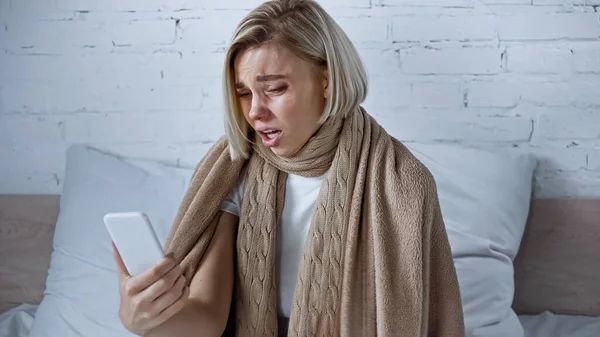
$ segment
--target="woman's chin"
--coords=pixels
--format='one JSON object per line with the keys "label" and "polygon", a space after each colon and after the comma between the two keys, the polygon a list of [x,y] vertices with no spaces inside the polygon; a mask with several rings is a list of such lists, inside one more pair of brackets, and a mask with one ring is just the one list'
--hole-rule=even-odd
{"label": "woman's chin", "polygon": [[288,148],[290,147],[281,146],[277,146],[275,147],[271,147],[271,151],[276,155],[280,157],[288,158],[293,156],[299,151]]}
{"label": "woman's chin", "polygon": [[277,147],[272,147],[270,148],[272,152],[276,155],[280,157],[288,157],[290,152],[289,150],[279,146]]}

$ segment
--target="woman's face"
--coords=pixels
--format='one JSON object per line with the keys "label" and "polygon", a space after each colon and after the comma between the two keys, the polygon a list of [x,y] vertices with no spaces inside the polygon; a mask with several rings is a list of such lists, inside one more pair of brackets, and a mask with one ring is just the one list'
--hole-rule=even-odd
{"label": "woman's face", "polygon": [[268,147],[277,155],[283,157],[291,157],[299,151],[319,128],[319,120],[324,110],[327,93],[327,70],[319,70],[313,64],[297,57],[291,51],[268,44],[262,46],[245,50],[237,56],[234,62],[235,79],[239,102],[246,120],[259,136],[263,144]]}

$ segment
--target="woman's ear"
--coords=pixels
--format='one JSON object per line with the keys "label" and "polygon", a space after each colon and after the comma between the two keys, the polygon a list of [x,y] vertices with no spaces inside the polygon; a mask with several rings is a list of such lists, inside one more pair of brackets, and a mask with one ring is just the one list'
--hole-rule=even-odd
{"label": "woman's ear", "polygon": [[329,86],[329,74],[327,69],[323,69],[321,73],[322,82],[324,93],[324,97],[325,99],[329,98],[330,93]]}

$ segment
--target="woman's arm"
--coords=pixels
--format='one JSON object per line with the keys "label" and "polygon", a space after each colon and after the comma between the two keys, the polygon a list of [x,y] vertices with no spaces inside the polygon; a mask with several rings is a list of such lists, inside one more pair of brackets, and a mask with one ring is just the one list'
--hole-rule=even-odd
{"label": "woman's arm", "polygon": [[229,313],[233,288],[235,234],[238,221],[238,217],[226,212],[222,212],[212,240],[198,269],[191,281],[189,298],[184,308],[168,320],[155,328],[144,337],[189,336],[199,337],[204,336],[221,336],[225,329]]}
{"label": "woman's arm", "polygon": [[428,331],[427,336],[434,337],[460,337],[465,336],[463,310],[459,285],[451,248],[439,202],[436,183],[431,175],[427,173],[429,182],[426,190],[423,215],[425,232],[424,237],[428,242],[422,256],[426,259],[422,264],[428,268],[423,270],[427,277],[425,292],[428,299]]}

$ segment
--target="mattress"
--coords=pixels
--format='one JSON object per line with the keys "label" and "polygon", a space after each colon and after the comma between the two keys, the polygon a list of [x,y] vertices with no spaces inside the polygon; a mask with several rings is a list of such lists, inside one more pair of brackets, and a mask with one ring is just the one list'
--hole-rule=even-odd
{"label": "mattress", "polygon": [[525,337],[596,337],[600,336],[600,317],[576,316],[560,315],[556,315],[549,312],[545,312],[539,315],[523,316],[518,316],[524,328],[525,333]]}

